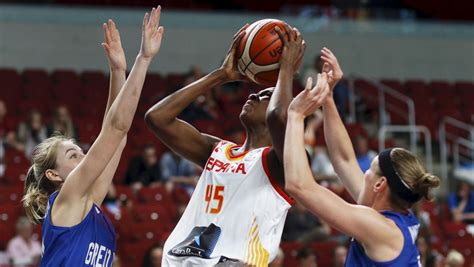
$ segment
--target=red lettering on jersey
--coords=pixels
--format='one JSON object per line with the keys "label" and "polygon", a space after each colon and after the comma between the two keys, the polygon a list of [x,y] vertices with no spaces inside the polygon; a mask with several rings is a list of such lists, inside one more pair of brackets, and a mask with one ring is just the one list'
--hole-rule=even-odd
{"label": "red lettering on jersey", "polygon": [[245,167],[246,166],[242,163],[241,162],[238,166],[236,171],[234,172],[237,173],[240,171],[242,174],[246,174]]}
{"label": "red lettering on jersey", "polygon": [[221,168],[223,172],[227,172],[228,168],[230,164],[229,163],[225,163],[222,167],[223,168]]}
{"label": "red lettering on jersey", "polygon": [[211,171],[213,166],[214,160],[214,158],[210,157],[206,166],[206,170],[207,170]]}
{"label": "red lettering on jersey", "polygon": [[224,163],[221,161],[217,159],[210,157],[206,165],[206,170],[217,172],[226,172],[239,173],[239,172],[245,175],[246,173],[245,164],[243,163]]}
{"label": "red lettering on jersey", "polygon": [[222,162],[217,159],[214,162],[213,170],[214,168],[216,172],[218,172],[222,171],[223,162]]}

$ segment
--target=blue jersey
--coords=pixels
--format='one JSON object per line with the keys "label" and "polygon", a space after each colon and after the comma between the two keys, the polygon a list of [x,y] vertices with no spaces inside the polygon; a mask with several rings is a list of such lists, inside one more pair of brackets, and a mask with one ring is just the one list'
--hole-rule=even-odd
{"label": "blue jersey", "polygon": [[111,267],[116,248],[115,231],[113,226],[108,218],[104,214],[97,205],[93,204],[93,206],[84,219],[77,225],[70,227],[64,227],[56,226],[51,223],[51,208],[59,192],[55,192],[50,196],[44,222],[42,228],[42,238],[43,252],[41,266],[96,266]]}
{"label": "blue jersey", "polygon": [[354,266],[361,267],[377,267],[382,266],[386,267],[391,266],[396,267],[400,266],[409,267],[421,267],[420,256],[415,243],[417,235],[418,235],[419,223],[416,217],[411,212],[407,215],[395,212],[385,211],[381,214],[394,221],[403,234],[404,240],[404,244],[400,255],[391,261],[383,262],[377,262],[372,260],[367,256],[363,247],[357,241],[353,239],[350,246],[347,258],[346,259],[345,266],[350,267]]}

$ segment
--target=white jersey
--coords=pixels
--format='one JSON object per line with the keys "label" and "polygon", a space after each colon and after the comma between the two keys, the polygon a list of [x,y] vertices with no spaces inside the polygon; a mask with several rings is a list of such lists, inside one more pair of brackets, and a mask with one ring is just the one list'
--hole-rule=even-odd
{"label": "white jersey", "polygon": [[288,209],[291,207],[292,201],[276,184],[270,175],[267,162],[267,155],[269,147],[259,148],[236,155],[230,152],[240,148],[233,143],[221,140],[214,148],[188,205],[180,220],[164,245],[163,266],[212,266],[216,265],[237,266],[243,265],[260,266],[266,266],[277,254]]}

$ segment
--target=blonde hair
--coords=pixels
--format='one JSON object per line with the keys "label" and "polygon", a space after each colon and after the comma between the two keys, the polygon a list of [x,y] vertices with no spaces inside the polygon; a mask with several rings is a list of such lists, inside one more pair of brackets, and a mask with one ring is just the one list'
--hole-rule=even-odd
{"label": "blonde hair", "polygon": [[56,163],[58,148],[62,142],[72,140],[60,135],[56,135],[43,141],[35,147],[32,157],[32,164],[29,169],[27,175],[24,188],[24,195],[22,200],[28,219],[32,222],[36,224],[42,223],[46,213],[49,196],[59,188],[61,183],[52,181],[46,177],[46,171],[49,169],[53,169],[56,167]]}
{"label": "blonde hair", "polygon": [[459,266],[464,264],[465,262],[464,256],[459,252],[457,250],[451,249],[447,255],[446,258],[445,262],[445,266],[449,267],[452,266]]}
{"label": "blonde hair", "polygon": [[[391,152],[390,156],[394,168],[401,178],[411,189],[411,190],[427,200],[432,200],[431,189],[439,186],[440,182],[440,178],[430,173],[428,173],[421,161],[416,156],[406,149],[400,148],[394,148]],[[395,194],[391,193],[391,199],[393,203],[406,208],[411,207],[413,203],[410,203],[402,199]]]}

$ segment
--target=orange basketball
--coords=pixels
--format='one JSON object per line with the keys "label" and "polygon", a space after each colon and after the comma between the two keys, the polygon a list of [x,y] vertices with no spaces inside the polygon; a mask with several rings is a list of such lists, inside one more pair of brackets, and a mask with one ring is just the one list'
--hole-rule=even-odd
{"label": "orange basketball", "polygon": [[284,22],[276,19],[264,19],[255,22],[248,27],[239,45],[237,53],[238,59],[238,71],[253,81],[259,84],[269,86],[273,86],[276,84],[278,77],[280,64],[279,63],[280,58],[283,48],[283,43],[276,31],[274,30],[275,26],[278,26],[285,32]]}

